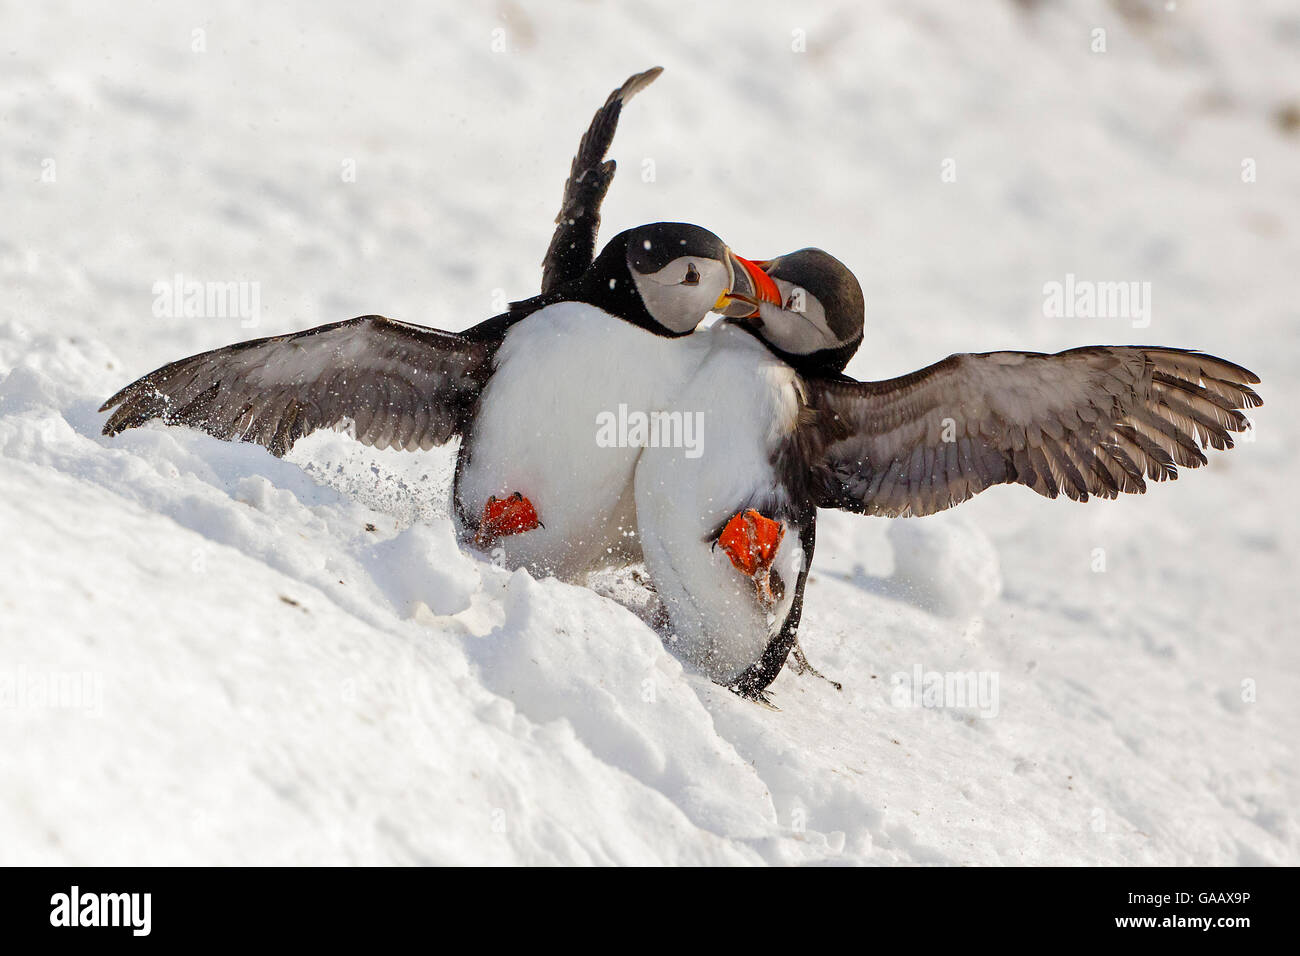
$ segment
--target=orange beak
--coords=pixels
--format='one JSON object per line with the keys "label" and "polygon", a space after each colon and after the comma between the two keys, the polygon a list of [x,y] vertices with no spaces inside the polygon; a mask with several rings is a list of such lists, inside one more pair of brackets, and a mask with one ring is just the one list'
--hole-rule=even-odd
{"label": "orange beak", "polygon": [[[718,310],[732,318],[746,318],[758,315],[761,303],[765,302],[779,306],[781,302],[780,292],[772,279],[763,269],[770,261],[751,261],[731,253],[735,275],[734,288],[719,299]],[[746,292],[740,290],[747,286]]]}

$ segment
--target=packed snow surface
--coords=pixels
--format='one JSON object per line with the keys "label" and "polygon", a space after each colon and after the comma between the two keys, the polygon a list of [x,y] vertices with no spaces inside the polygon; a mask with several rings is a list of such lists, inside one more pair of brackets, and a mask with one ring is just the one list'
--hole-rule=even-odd
{"label": "packed snow surface", "polygon": [[[1293,3],[1036,2],[783,4],[551,3],[500,4],[34,4],[6,10],[0,76],[0,864],[519,863],[1300,864],[1296,743],[1300,738],[1300,644],[1296,631],[1297,265],[1300,259],[1300,13]],[[625,110],[603,234],[659,218],[701,222],[752,259],[818,244],[854,268],[867,294],[867,338],[849,373],[890,378],[958,351],[1142,343],[1200,348],[1252,367],[1265,380],[1251,440],[1146,496],[1079,505],[1002,487],[936,518],[892,521],[823,512],[802,634],[809,661],[844,687],[787,670],[771,688],[776,711],[739,699],[681,665],[646,622],[638,582],[611,574],[590,589],[502,570],[457,548],[447,513],[453,450],[375,453],[336,433],[311,435],[287,458],[157,424],[106,440],[97,405],[123,384],[177,356],[372,312],[458,330],[535,291],[569,158],[594,108],[631,72],[657,64],[667,72]],[[1148,282],[1145,307],[1119,317],[1051,317],[1047,289],[1069,282]],[[233,299],[191,312],[176,300],[187,282],[234,283]]]}

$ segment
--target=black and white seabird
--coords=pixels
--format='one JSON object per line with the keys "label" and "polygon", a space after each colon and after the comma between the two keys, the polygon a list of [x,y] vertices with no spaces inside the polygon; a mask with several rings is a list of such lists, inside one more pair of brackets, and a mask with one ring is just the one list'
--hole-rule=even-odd
{"label": "black and white seabird", "polygon": [[754,698],[776,678],[794,645],[814,543],[818,507],[882,516],[923,516],[949,508],[996,484],[1020,483],[1047,497],[1084,501],[1146,491],[1146,481],[1174,479],[1178,468],[1205,464],[1204,446],[1225,450],[1249,423],[1242,410],[1260,405],[1255,374],[1233,363],[1195,351],[1156,347],[1088,346],[1053,355],[1010,351],[955,355],[917,372],[881,382],[860,382],[841,373],[863,337],[862,289],[848,268],[821,250],[804,250],[759,264],[776,285],[758,297],[740,296],[750,316],[730,319],[690,338],[708,342],[709,353],[671,408],[705,412],[703,453],[693,459],[671,448],[646,449],[636,470],[637,511],[645,562],[668,615],[668,630],[681,652],[717,681]]}
{"label": "black and white seabird", "polygon": [[373,315],[220,348],[172,362],[123,388],[101,407],[114,410],[102,430],[110,436],[153,419],[196,427],[222,439],[256,442],[281,456],[302,436],[320,428],[345,428],[363,443],[380,448],[424,449],[462,437],[454,494],[459,528],[481,545],[496,546],[510,535],[537,527],[516,563],[562,575],[577,574],[602,549],[586,526],[614,515],[600,511],[620,476],[629,497],[635,449],[596,447],[593,409],[652,407],[672,393],[677,354],[673,344],[694,330],[732,285],[733,261],[727,247],[712,232],[688,223],[656,223],[629,229],[612,239],[583,275],[463,332],[447,332]]}

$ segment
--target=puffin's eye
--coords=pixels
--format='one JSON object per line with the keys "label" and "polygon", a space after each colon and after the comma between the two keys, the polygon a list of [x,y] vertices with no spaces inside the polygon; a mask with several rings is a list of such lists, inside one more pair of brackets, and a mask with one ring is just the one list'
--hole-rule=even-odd
{"label": "puffin's eye", "polygon": [[692,286],[698,285],[701,276],[693,263],[689,263],[686,274],[681,284]]}

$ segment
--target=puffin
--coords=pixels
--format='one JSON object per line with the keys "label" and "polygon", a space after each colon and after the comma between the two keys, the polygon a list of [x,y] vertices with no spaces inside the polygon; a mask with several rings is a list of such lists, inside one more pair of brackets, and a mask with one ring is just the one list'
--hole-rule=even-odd
{"label": "puffin", "polygon": [[[955,505],[996,484],[1022,484],[1047,497],[1084,501],[1146,491],[1146,481],[1173,480],[1179,467],[1196,468],[1207,462],[1202,448],[1228,449],[1249,423],[1242,410],[1262,405],[1252,371],[1198,351],[1163,347],[1087,346],[1052,355],[1013,351],[954,355],[923,370],[882,382],[858,382],[842,372],[863,341],[865,308],[861,287],[849,267],[821,249],[802,249],[764,262],[737,259],[735,288],[716,309],[725,321],[688,337],[695,372],[666,410],[706,415],[702,456],[671,448],[647,448],[639,456],[634,483],[636,532],[610,553],[644,562],[663,609],[662,630],[681,655],[742,696],[770,703],[764,693],[792,655],[797,668],[817,674],[799,651],[798,632],[819,507],[887,517],[925,516]],[[629,79],[596,115],[576,154],[545,267],[549,276],[586,267],[599,224],[599,210],[613,177],[615,163],[602,161],[614,134],[625,91],[641,90],[663,71],[657,67]]]}
{"label": "puffin", "polygon": [[764,273],[752,296],[737,292],[728,296],[741,312],[691,336],[704,352],[695,375],[678,393],[670,411],[701,415],[702,454],[691,457],[674,448],[648,448],[642,453],[635,474],[635,498],[642,558],[661,607],[660,629],[674,650],[711,678],[745,697],[769,703],[764,693],[796,647],[805,587],[815,545],[817,507],[792,438],[808,414],[806,379],[819,380],[838,375],[859,347],[864,333],[864,296],[854,273],[823,250],[809,248],[757,264]]}
{"label": "puffin", "polygon": [[865,305],[860,285],[847,266],[820,249],[806,249],[757,264],[772,282],[757,295],[733,292],[728,298],[750,310],[691,336],[709,346],[694,378],[679,392],[673,410],[703,412],[703,453],[693,458],[674,448],[645,449],[636,467],[635,499],[644,560],[667,617],[663,629],[674,648],[707,675],[742,696],[769,703],[765,693],[795,648],[814,547],[817,510],[825,507],[884,517],[926,516],[955,506],[998,484],[1021,484],[1046,497],[1079,501],[1145,492],[1148,481],[1165,481],[1208,462],[1204,450],[1233,448],[1233,435],[1250,427],[1244,410],[1261,405],[1256,374],[1232,362],[1193,350],[1142,346],[1087,346],[1053,354],[1017,351],[959,354],[898,378],[875,382],[854,380],[842,371],[862,341]]}
{"label": "puffin", "polygon": [[365,444],[379,448],[424,449],[462,438],[455,481],[455,510],[461,537],[485,549],[505,538],[536,530],[518,563],[555,575],[577,574],[591,555],[591,523],[609,517],[618,498],[609,495],[620,479],[630,487],[635,448],[597,449],[591,409],[651,406],[666,400],[684,352],[673,346],[691,333],[732,286],[734,263],[728,247],[713,233],[694,224],[663,222],[634,227],[615,236],[581,277],[559,285],[465,331],[451,332],[372,315],[223,347],[171,362],[122,388],[100,408],[112,412],[102,428],[108,437],[155,419],[195,427],[222,439],[255,442],[282,457],[300,437],[321,428],[344,429]]}

